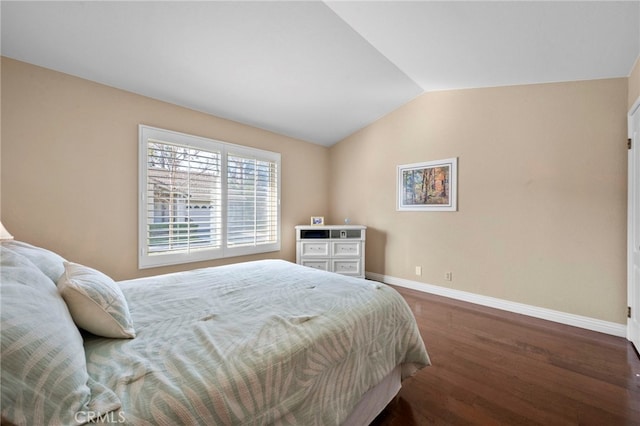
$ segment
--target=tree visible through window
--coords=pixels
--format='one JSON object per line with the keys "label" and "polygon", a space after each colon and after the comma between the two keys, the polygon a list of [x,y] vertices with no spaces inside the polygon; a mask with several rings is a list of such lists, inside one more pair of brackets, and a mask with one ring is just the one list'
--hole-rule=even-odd
{"label": "tree visible through window", "polygon": [[[220,247],[221,213],[220,207],[221,161],[219,152],[208,152],[171,144],[148,141],[148,167],[147,204],[150,208],[148,217],[149,227],[148,247],[150,252],[158,252],[195,247]],[[205,206],[205,209],[194,210],[195,206]]]}
{"label": "tree visible through window", "polygon": [[140,245],[140,267],[146,267],[277,250],[280,248],[279,211],[279,154],[230,144],[140,125],[141,180]]}

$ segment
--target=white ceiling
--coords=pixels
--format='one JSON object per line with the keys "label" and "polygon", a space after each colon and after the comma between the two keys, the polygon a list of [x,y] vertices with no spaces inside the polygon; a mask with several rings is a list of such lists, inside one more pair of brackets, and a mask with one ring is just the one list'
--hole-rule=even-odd
{"label": "white ceiling", "polygon": [[627,77],[640,53],[640,1],[496,2],[372,1],[340,2],[242,2],[220,1],[174,2],[100,2],[22,2],[1,1],[1,51],[2,55],[318,144],[331,145],[427,91],[620,77]]}

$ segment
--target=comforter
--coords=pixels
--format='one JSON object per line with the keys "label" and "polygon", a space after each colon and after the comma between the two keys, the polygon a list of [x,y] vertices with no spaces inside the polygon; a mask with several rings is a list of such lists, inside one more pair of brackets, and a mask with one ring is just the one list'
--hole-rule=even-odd
{"label": "comforter", "polygon": [[123,404],[119,411],[109,413],[108,422],[141,425],[208,424],[225,425],[235,424],[248,425],[285,424],[296,425],[340,425],[366,391],[374,386],[397,365],[402,365],[403,379],[429,364],[429,358],[413,316],[405,301],[395,290],[381,283],[320,271],[279,260],[264,260],[119,282],[128,302],[137,335],[134,339],[113,339],[84,335],[88,374],[114,391]]}

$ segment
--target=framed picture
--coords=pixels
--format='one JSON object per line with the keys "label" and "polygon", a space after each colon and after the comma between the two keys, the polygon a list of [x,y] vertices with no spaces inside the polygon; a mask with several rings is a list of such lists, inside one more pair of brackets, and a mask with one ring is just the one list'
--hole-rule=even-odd
{"label": "framed picture", "polygon": [[397,211],[457,211],[457,157],[446,159],[419,163],[408,164],[397,166]]}
{"label": "framed picture", "polygon": [[310,224],[313,225],[324,225],[324,217],[316,216],[312,216],[311,219]]}

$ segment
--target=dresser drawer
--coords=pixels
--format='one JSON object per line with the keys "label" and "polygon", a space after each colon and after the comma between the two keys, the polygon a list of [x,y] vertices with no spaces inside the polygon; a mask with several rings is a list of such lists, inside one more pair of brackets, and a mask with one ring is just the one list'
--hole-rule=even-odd
{"label": "dresser drawer", "polygon": [[361,264],[361,259],[332,259],[332,267],[331,271],[334,272],[346,275],[360,276],[362,275]]}
{"label": "dresser drawer", "polygon": [[330,271],[330,264],[329,259],[316,259],[312,260],[306,259],[301,260],[301,265],[309,267],[316,269],[327,271]]}
{"label": "dresser drawer", "polygon": [[300,244],[300,255],[304,257],[309,256],[323,256],[327,257],[330,255],[329,252],[330,249],[329,242],[325,241],[302,241]]}
{"label": "dresser drawer", "polygon": [[357,242],[351,241],[332,241],[332,256],[339,257],[345,256],[354,257],[359,257],[361,254],[361,249],[362,243],[358,241]]}

